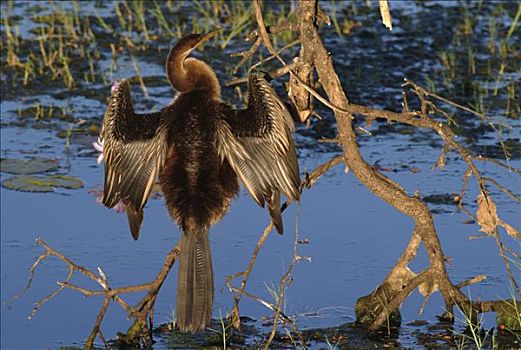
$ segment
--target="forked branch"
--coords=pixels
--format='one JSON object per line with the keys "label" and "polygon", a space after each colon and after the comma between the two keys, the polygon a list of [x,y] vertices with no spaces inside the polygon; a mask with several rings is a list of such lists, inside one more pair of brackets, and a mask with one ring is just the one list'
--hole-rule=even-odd
{"label": "forked branch", "polygon": [[[107,278],[102,269],[98,267],[98,274],[74,262],[64,254],[56,250],[47,244],[44,240],[39,238],[35,242],[42,247],[45,251],[36,259],[31,268],[27,286],[15,298],[30,288],[37,268],[41,262],[50,257],[55,257],[64,262],[68,268],[68,274],[64,281],[57,281],[58,288],[53,292],[36,303],[30,317],[34,317],[36,313],[43,304],[57,296],[66,288],[77,291],[87,297],[98,296],[103,296],[103,302],[92,330],[85,342],[84,349],[92,349],[95,341],[98,336],[108,348],[107,342],[101,331],[101,324],[111,301],[115,301],[118,305],[126,311],[129,317],[134,317],[141,330],[139,339],[134,339],[134,341],[143,339],[146,346],[152,345],[152,341],[148,327],[147,318],[151,316],[151,312],[159,291],[163,283],[175,262],[180,251],[177,246],[169,252],[165,260],[161,269],[154,280],[148,283],[116,288],[111,287]],[[74,272],[78,272],[88,278],[97,283],[101,288],[96,290],[69,283],[73,276]],[[142,292],[147,290],[147,294],[133,307],[123,299],[122,295],[130,293]]]}
{"label": "forked branch", "polygon": [[[445,265],[445,259],[430,210],[416,195],[408,195],[400,185],[369,165],[360,154],[352,121],[356,115],[366,118],[368,123],[378,118],[432,130],[440,136],[445,143],[441,154],[435,164],[443,168],[446,154],[450,151],[456,151],[469,168],[468,175],[473,175],[478,185],[480,197],[477,219],[481,229],[496,240],[500,255],[504,260],[508,276],[519,297],[521,293],[510,267],[508,253],[512,252],[503,245],[498,230],[502,226],[506,233],[519,239],[519,231],[502,221],[495,212],[495,206],[487,189],[487,182],[492,183],[512,198],[512,192],[497,182],[482,176],[474,161],[489,161],[506,168],[513,173],[520,174],[519,169],[513,168],[510,164],[474,155],[457,141],[454,132],[444,123],[434,118],[436,112],[447,118],[448,114],[431,101],[429,97],[458,108],[463,107],[430,92],[411,81],[405,83],[420,100],[420,110],[410,111],[406,102],[402,113],[376,109],[349,103],[333,66],[332,57],[325,48],[318,33],[319,15],[317,1],[299,1],[299,22],[298,26],[302,48],[299,57],[291,60],[298,63],[297,68],[292,68],[289,73],[294,80],[290,80],[290,90],[303,89],[332,110],[336,119],[338,131],[338,141],[343,149],[343,157],[334,159],[336,163],[344,161],[361,183],[376,195],[404,214],[410,216],[415,222],[415,228],[410,242],[403,254],[380,286],[373,294],[378,299],[378,293],[384,291],[389,304],[378,309],[368,326],[372,330],[381,326],[389,309],[396,310],[416,287],[420,287],[424,290],[426,299],[437,290],[441,291],[449,315],[453,315],[452,310],[453,304],[465,311],[471,304],[473,309],[482,312],[494,311],[499,302],[493,301],[473,302],[460,291],[462,285],[479,282],[482,278],[477,278],[455,285],[450,281]],[[399,287],[393,282],[406,271],[408,263],[416,256],[417,249],[422,241],[426,248],[430,263],[429,267],[418,274],[410,273],[404,284]],[[255,33],[272,54],[280,60],[284,67],[288,67],[275,50],[268,36],[269,32],[263,21],[258,2],[254,2],[258,27]],[[320,95],[305,79],[314,69],[317,73],[327,98]],[[263,234],[252,259],[254,260],[265,238]],[[310,68],[304,76],[298,74],[298,67]],[[468,212],[463,205],[464,189],[458,202],[459,207]],[[252,266],[251,261],[242,284],[244,286]],[[486,122],[491,122],[485,115],[477,115]],[[464,176],[464,188],[467,186],[468,176]],[[466,112],[473,112],[464,107]]]}

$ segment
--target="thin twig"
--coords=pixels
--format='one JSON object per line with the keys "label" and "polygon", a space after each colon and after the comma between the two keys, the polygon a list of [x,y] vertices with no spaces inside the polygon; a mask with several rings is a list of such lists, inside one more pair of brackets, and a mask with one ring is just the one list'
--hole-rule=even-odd
{"label": "thin twig", "polygon": [[[298,60],[296,60],[284,66],[283,66],[267,73],[270,79],[276,79],[282,76],[283,76],[292,70],[298,68],[299,64]],[[225,83],[225,86],[229,87],[232,86],[240,84],[247,83],[248,81],[248,76],[244,77],[233,79]]]}
{"label": "thin twig", "polygon": [[509,164],[504,163],[496,159],[487,157],[480,155],[476,155],[478,156],[472,156],[473,160],[480,161],[490,162],[504,168],[508,169],[508,170],[517,174],[521,174],[521,169],[518,169],[514,167]]}
{"label": "thin twig", "polygon": [[[284,31],[297,31],[298,29],[298,24],[294,23],[287,23],[280,26],[266,26],[266,32],[269,34],[277,34]],[[255,38],[259,38],[259,33],[258,29],[255,29],[247,35],[246,40],[247,41],[249,41]]]}
{"label": "thin twig", "polygon": [[483,177],[483,180],[492,183],[500,189],[500,190],[508,195],[516,201],[519,202],[521,202],[521,197],[517,195],[502,185],[494,179],[492,178],[487,177]]}
{"label": "thin twig", "polygon": [[238,57],[238,56],[242,57],[238,64],[233,68],[232,73],[235,74],[246,61],[253,56],[253,54],[257,51],[260,46],[262,42],[261,38],[257,38],[257,39],[251,47],[247,50],[239,52],[233,53],[229,56],[234,57]]}
{"label": "thin twig", "polygon": [[[503,140],[500,133],[497,129],[495,125],[488,116],[482,113],[473,110],[469,108],[447,99],[432,92],[422,88],[426,96],[429,96],[439,100],[452,106],[460,109],[475,115],[484,121],[489,125],[490,125],[496,134],[502,147],[503,153],[508,164],[510,157],[507,151]],[[406,83],[416,87],[418,86],[411,81],[405,78]],[[510,167],[509,163],[507,166]]]}
{"label": "thin twig", "polygon": [[329,160],[323,163],[318,166],[310,173],[306,174],[305,181],[302,182],[300,191],[302,192],[304,187],[309,189],[317,182],[319,178],[332,168],[335,166],[344,162],[344,159],[342,155],[336,155]]}
{"label": "thin twig", "polygon": [[[279,290],[277,298],[277,307],[274,313],[273,322],[273,327],[268,339],[264,345],[264,350],[268,350],[270,345],[274,338],[278,327],[278,321],[281,314],[283,300],[284,300],[285,289],[286,289],[291,277],[293,270],[297,264],[301,259],[298,253],[299,231],[298,227],[299,213],[299,207],[297,207],[295,223],[295,234],[293,250],[293,257],[291,263],[285,273],[281,278],[279,284]],[[294,329],[296,333],[300,340],[302,346],[305,350],[307,347],[299,330],[295,327]]]}
{"label": "thin twig", "polygon": [[471,285],[479,283],[487,279],[487,276],[483,275],[479,275],[461,282],[456,285],[456,288],[460,289]]}
{"label": "thin twig", "polygon": [[[134,316],[136,320],[141,326],[142,332],[147,346],[152,344],[146,321],[147,317],[152,320],[151,314],[158,292],[162,285],[173,265],[179,253],[179,247],[177,246],[169,252],[160,271],[152,282],[148,283],[112,289],[103,270],[98,267],[98,275],[90,270],[75,263],[62,253],[57,251],[51,247],[42,239],[37,239],[36,242],[46,250],[36,259],[31,268],[28,284],[21,293],[29,289],[34,276],[36,267],[46,258],[53,256],[59,259],[67,264],[69,271],[65,280],[57,282],[59,288],[40,300],[36,303],[29,318],[32,318],[43,304],[55,297],[66,288],[79,292],[88,297],[93,296],[104,296],[104,300],[93,329],[86,341],[85,349],[91,349],[94,341],[97,335],[104,343],[107,347],[107,343],[100,329],[100,326],[111,300],[115,301],[127,312],[129,316]],[[103,289],[101,290],[94,290],[86,288],[70,283],[75,271],[78,271],[88,278],[99,284]],[[136,306],[132,307],[119,296],[126,293],[140,292],[147,290],[149,291]]]}
{"label": "thin twig", "polygon": [[[277,56],[273,55],[271,55],[266,58],[262,59],[258,62],[251,66],[248,70],[248,72],[250,72],[256,68],[262,65],[275,58]],[[290,43],[284,46],[277,51],[278,56],[279,55],[286,50],[300,43],[300,40],[297,39]]]}
{"label": "thin twig", "polygon": [[47,251],[38,256],[38,257],[33,264],[30,269],[30,272],[27,284],[25,288],[16,294],[11,298],[3,303],[5,305],[17,299],[28,290],[29,290],[32,285],[32,282],[34,278],[35,274],[36,267],[46,258],[50,255]]}
{"label": "thin twig", "polygon": [[[239,290],[234,289],[230,289],[234,300],[234,306],[232,310],[232,323],[235,328],[239,328],[240,322],[239,304],[242,294],[246,294],[245,290],[247,282],[261,248],[267,238],[273,227],[273,223],[271,223],[264,229],[263,233],[259,239],[250,259],[248,265],[244,271],[227,276],[225,284],[231,288],[231,281],[236,278],[242,276],[241,286]],[[341,156],[336,156],[328,161],[317,166],[311,173],[306,176],[306,180],[302,182],[300,190],[302,192],[304,188],[311,188],[323,174],[333,167],[341,163],[343,159]],[[282,205],[281,210],[283,212],[287,206],[287,202]]]}
{"label": "thin twig", "polygon": [[226,283],[228,286],[232,279],[239,276],[242,276],[241,286],[238,293],[232,293],[234,301],[234,306],[232,310],[232,323],[234,327],[238,329],[240,326],[240,319],[239,304],[241,297],[244,293],[249,276],[253,267],[255,263],[259,252],[269,234],[272,230],[273,226],[273,222],[270,222],[259,239],[245,271],[240,273],[237,273],[226,278]]}
{"label": "thin twig", "polygon": [[[48,295],[37,302],[36,302],[34,307],[33,308],[29,317],[27,318],[32,319],[36,313],[40,308],[43,304],[47,302],[59,294],[65,287],[60,285],[59,281],[58,283],[60,286],[59,288]],[[69,267],[69,271],[67,276],[65,281],[69,281],[72,277],[74,270],[72,267]]]}

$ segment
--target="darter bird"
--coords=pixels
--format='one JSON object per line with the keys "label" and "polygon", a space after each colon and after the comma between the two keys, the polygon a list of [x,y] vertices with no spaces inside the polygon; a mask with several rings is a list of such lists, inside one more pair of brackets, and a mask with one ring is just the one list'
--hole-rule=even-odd
{"label": "darter bird", "polygon": [[131,98],[129,81],[115,82],[104,119],[101,134],[105,161],[104,206],[113,207],[121,200],[125,203],[131,233],[134,239],[138,238],[143,218],[143,210],[158,175],[169,214],[181,228],[180,250],[177,295],[177,324],[182,332],[203,330],[211,319],[214,290],[213,274],[210,245],[208,235],[210,227],[218,222],[227,211],[231,201],[239,192],[239,178],[258,205],[267,206],[275,227],[279,233],[283,232],[280,203],[280,192],[293,201],[299,201],[299,170],[293,138],[294,123],[287,109],[270,84],[259,74],[250,75],[248,81],[248,105],[246,109],[234,109],[221,101],[221,88],[215,73],[208,64],[190,56],[191,52],[218,32],[214,31],[206,34],[192,34],[183,38],[171,49],[166,62],[166,71],[169,82],[178,94],[172,103],[156,113],[135,114]]}

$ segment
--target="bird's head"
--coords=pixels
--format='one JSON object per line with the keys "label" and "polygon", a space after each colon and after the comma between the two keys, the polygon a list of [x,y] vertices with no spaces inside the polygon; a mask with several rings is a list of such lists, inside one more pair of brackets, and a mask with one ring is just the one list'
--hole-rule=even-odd
{"label": "bird's head", "polygon": [[190,34],[183,37],[178,41],[170,51],[169,58],[168,60],[174,59],[178,59],[183,61],[197,48],[203,45],[209,40],[219,33],[221,30],[220,28],[213,31],[207,33],[201,34]]}
{"label": "bird's head", "polygon": [[[184,37],[177,42],[175,46],[171,49],[166,62],[166,69],[168,78],[173,87],[177,90],[183,92],[203,88],[207,85],[213,87],[217,81],[215,74],[211,68],[203,62],[189,56],[195,49],[203,45],[210,39],[219,33],[221,29],[219,29],[203,34],[191,34]],[[220,92],[220,88],[216,87]]]}
{"label": "bird's head", "polygon": [[202,46],[209,40],[216,35],[222,30],[220,28],[213,31],[207,33],[201,34],[190,34],[180,39],[177,43],[172,50],[175,50],[186,57],[195,49]]}

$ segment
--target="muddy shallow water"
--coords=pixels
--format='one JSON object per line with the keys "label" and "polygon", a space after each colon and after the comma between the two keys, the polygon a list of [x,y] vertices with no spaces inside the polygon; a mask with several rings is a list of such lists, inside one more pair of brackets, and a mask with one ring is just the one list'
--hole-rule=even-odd
{"label": "muddy shallow water", "polygon": [[[1,158],[26,159],[37,157],[57,160],[59,166],[48,169],[47,175],[64,175],[83,181],[81,189],[56,188],[53,192],[40,193],[16,191],[1,187],[1,300],[7,301],[25,286],[30,266],[43,250],[34,243],[38,236],[77,263],[91,269],[101,267],[114,287],[147,282],[154,277],[167,253],[178,240],[180,232],[167,215],[161,197],[149,201],[140,239],[136,243],[130,236],[125,215],[99,206],[93,193],[103,184],[103,167],[96,163],[97,152],[92,148],[113,80],[137,75],[127,50],[117,56],[115,70],[111,70],[110,36],[98,40],[101,57],[95,66],[107,80],[81,81],[70,91],[60,81],[38,76],[22,87],[23,76],[2,64],[1,135]],[[327,3],[326,10],[335,11],[338,22],[349,19],[358,23],[350,34],[338,35],[332,26],[322,31],[348,96],[353,102],[381,108],[400,110],[401,84],[405,76],[424,86],[434,85],[440,94],[470,107],[483,95],[486,111],[494,123],[510,126],[499,128],[511,154],[510,165],[521,168],[520,127],[515,105],[520,89],[519,62],[515,60],[515,45],[507,56],[504,72],[498,74],[499,63],[486,48],[491,18],[496,18],[499,43],[506,34],[517,10],[513,3],[468,5],[469,20],[474,21],[472,41],[476,70],[470,75],[466,44],[458,47],[457,36],[464,14],[465,3],[428,2],[426,6],[410,2],[396,2],[393,33],[386,32],[379,22],[376,6],[367,9],[365,4]],[[248,290],[270,301],[269,287],[276,286],[291,261],[295,226],[305,244],[299,245],[299,253],[312,259],[300,262],[294,270],[292,283],[286,292],[284,313],[294,316],[300,329],[327,328],[354,321],[354,301],[374,289],[399,257],[412,232],[413,222],[374,196],[340,165],[326,174],[312,189],[305,191],[298,207],[294,203],[284,214],[286,235],[271,234],[260,254],[248,284]],[[466,290],[475,299],[511,298],[510,285],[495,243],[491,238],[469,240],[469,236],[478,235],[479,226],[468,223],[468,217],[449,201],[460,189],[466,168],[458,156],[449,152],[446,169],[431,170],[443,146],[435,134],[376,121],[369,129],[373,136],[361,135],[359,141],[364,157],[402,185],[411,194],[418,190],[431,206],[445,254],[453,259],[448,267],[452,281],[458,282],[483,273],[489,279]],[[41,307],[32,319],[28,319],[35,302],[54,291],[57,282],[66,278],[67,268],[57,259],[48,259],[39,266],[31,290],[1,308],[1,349],[55,349],[64,346],[80,346],[92,327],[102,301],[96,297],[86,298],[68,289]],[[214,315],[217,319],[231,310],[233,300],[224,285],[226,276],[243,270],[269,218],[267,211],[256,206],[244,189],[222,221],[211,230],[216,289]],[[145,97],[136,78],[131,85],[137,111],[156,109],[170,102],[173,94],[163,74],[163,61],[174,38],[154,41],[147,50],[134,54],[150,98]],[[403,324],[396,338],[385,346],[419,347],[436,340],[425,339],[436,325],[436,315],[442,313],[442,297],[433,294],[421,317],[417,313],[423,298],[416,291],[401,308]],[[339,148],[316,140],[334,137],[334,120],[330,112],[318,108],[323,120],[314,120],[308,128],[299,125],[296,137],[301,172],[310,171],[339,152]],[[457,112],[459,140],[474,151],[500,160],[504,156],[495,132],[471,115]],[[225,49],[210,46],[194,55],[209,60],[223,82],[231,79],[230,71],[236,61],[227,54],[245,46],[240,36],[233,38]],[[15,3],[10,12],[28,46],[38,24],[32,16],[53,12],[53,8],[30,3]],[[175,268],[163,287],[154,310],[156,324],[170,322],[175,305],[176,273]],[[517,228],[521,227],[520,207],[502,192],[490,187],[502,219]],[[117,305],[111,305],[101,327],[105,336],[111,338],[131,325]],[[479,164],[481,170],[517,194],[521,192],[519,176],[490,164]],[[263,305],[243,297],[240,312],[253,319],[259,330],[267,331],[264,318],[272,314]],[[112,3],[82,4],[81,16],[100,16],[116,27]],[[384,346],[385,340],[372,340],[352,331],[344,343],[356,347]],[[197,12],[189,2],[175,8],[178,20],[193,24]],[[466,196],[469,210],[475,211],[476,185],[473,181]],[[176,347],[170,336],[157,336],[156,349]],[[410,267],[417,272],[428,263],[423,249]],[[440,52],[456,55],[458,66],[445,67]],[[240,106],[233,89],[222,89],[226,99]],[[6,24],[2,24],[2,61],[6,60]],[[72,283],[97,288],[92,282],[76,276]],[[520,253],[520,245],[505,235],[505,244]],[[494,315],[485,315],[485,328],[494,327]],[[13,176],[3,168],[0,178],[1,182]],[[518,29],[509,40],[520,43]],[[500,86],[496,97],[486,88]],[[75,3],[58,3],[68,11]],[[477,81],[482,88],[476,90],[468,80]],[[8,13],[7,5],[2,2],[2,18]],[[126,301],[137,302],[137,295],[128,295]],[[40,104],[46,108],[43,116],[38,118]],[[464,331],[460,320],[454,331]],[[512,85],[515,91],[512,97],[507,87]],[[521,276],[520,270],[514,266],[516,277]],[[408,323],[421,319],[427,323]]]}

